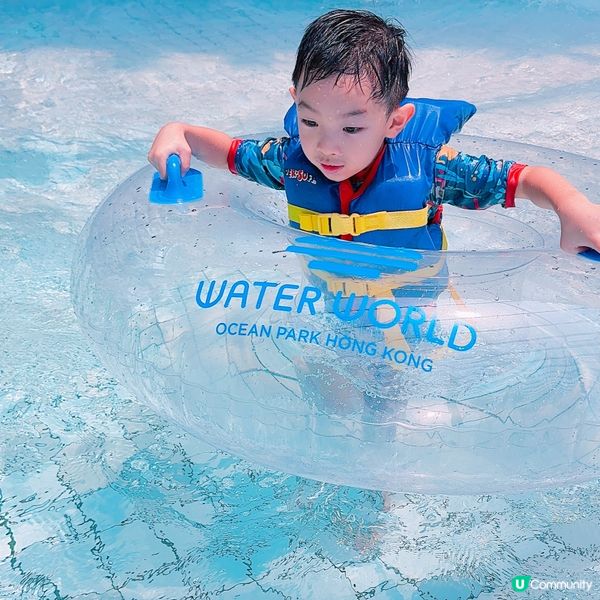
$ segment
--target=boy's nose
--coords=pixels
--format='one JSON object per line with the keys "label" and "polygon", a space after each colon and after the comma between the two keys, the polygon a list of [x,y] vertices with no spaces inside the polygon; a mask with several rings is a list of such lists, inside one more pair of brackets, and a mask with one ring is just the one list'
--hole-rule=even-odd
{"label": "boy's nose", "polygon": [[340,154],[339,146],[337,141],[331,137],[324,137],[319,138],[317,145],[317,149],[323,161],[331,160],[339,156]]}

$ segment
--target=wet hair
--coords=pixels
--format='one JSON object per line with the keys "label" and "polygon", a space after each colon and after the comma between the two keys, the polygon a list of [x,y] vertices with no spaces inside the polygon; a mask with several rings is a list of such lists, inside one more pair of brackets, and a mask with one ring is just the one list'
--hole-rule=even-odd
{"label": "wet hair", "polygon": [[370,98],[386,105],[387,117],[407,95],[412,55],[405,42],[406,32],[398,21],[396,26],[391,20],[386,21],[370,11],[336,9],[322,15],[308,25],[298,48],[296,62],[291,81],[297,90],[337,74],[336,85],[342,75],[354,76],[354,83],[360,86],[366,76],[373,88]]}

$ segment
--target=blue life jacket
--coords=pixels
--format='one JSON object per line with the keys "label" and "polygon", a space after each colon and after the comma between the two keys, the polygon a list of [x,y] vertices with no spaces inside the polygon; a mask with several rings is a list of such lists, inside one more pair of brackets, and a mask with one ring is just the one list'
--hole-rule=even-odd
{"label": "blue life jacket", "polygon": [[[415,114],[395,138],[386,138],[383,156],[371,184],[356,198],[351,201],[349,214],[359,216],[355,224],[352,218],[341,214],[339,182],[329,180],[306,157],[300,144],[296,106],[292,105],[284,119],[284,128],[291,138],[284,159],[284,184],[287,197],[291,227],[328,235],[352,234],[354,241],[380,245],[435,250],[442,248],[442,232],[439,218],[432,221],[428,216],[427,202],[433,186],[435,161],[439,150],[476,112],[475,106],[464,101],[406,98],[401,104],[412,103],[415,107]],[[368,220],[361,215],[372,215]]]}

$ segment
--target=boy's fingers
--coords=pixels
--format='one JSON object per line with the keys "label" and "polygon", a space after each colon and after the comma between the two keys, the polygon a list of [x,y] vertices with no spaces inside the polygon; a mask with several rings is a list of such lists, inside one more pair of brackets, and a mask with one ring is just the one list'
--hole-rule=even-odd
{"label": "boy's fingers", "polygon": [[560,244],[560,248],[564,251],[570,254],[575,254],[579,251],[578,250],[579,247],[565,240],[561,240]]}
{"label": "boy's fingers", "polygon": [[164,147],[159,155],[151,149],[147,156],[148,160],[155,168],[163,181],[167,178],[167,163],[168,157],[172,154],[176,154],[179,156],[181,164],[181,175],[183,176],[189,170],[191,161],[191,149],[188,147],[177,147],[173,148],[169,148],[165,153]]}
{"label": "boy's fingers", "polygon": [[151,151],[147,157],[148,160],[159,173],[160,179],[165,179],[166,173],[166,158],[162,159],[158,157]]}
{"label": "boy's fingers", "polygon": [[165,158],[161,158],[156,160],[154,164],[155,167],[158,171],[161,179],[164,180],[166,179],[166,156]]}
{"label": "boy's fingers", "polygon": [[191,154],[187,152],[180,152],[181,168],[181,174],[183,177],[188,170],[189,170],[191,161]]}

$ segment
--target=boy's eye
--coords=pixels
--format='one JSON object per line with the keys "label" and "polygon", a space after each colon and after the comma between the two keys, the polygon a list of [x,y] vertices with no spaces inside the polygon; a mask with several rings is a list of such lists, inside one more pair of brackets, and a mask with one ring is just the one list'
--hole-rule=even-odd
{"label": "boy's eye", "polygon": [[[363,128],[359,127],[346,127],[345,126],[344,131],[349,134],[355,134],[361,131],[362,131]],[[311,128],[319,126],[317,124],[317,123],[311,120],[303,119],[301,119],[301,122],[306,126]]]}

